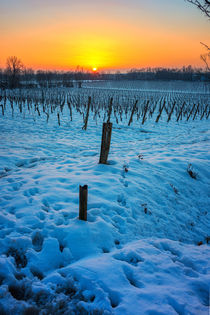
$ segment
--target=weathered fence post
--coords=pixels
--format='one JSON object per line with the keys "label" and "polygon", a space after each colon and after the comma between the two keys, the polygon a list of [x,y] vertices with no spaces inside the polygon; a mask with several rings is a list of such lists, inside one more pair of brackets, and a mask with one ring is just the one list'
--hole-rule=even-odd
{"label": "weathered fence post", "polygon": [[157,117],[155,122],[158,123],[159,120],[161,116],[163,110],[165,106],[165,100],[164,100],[162,108],[160,107],[158,116]]}
{"label": "weathered fence post", "polygon": [[193,119],[194,121],[196,116],[196,115],[199,109],[199,105],[200,107],[199,102],[196,109]]}
{"label": "weathered fence post", "polygon": [[60,117],[59,113],[57,113],[58,123],[59,127],[60,125]]}
{"label": "weathered fence post", "polygon": [[195,106],[195,104],[194,104],[187,118],[187,122],[188,121],[194,110]]}
{"label": "weathered fence post", "polygon": [[86,115],[84,125],[82,129],[86,130],[87,129],[87,125],[88,121],[89,113],[91,102],[91,97],[89,97],[88,100],[87,112]]}
{"label": "weathered fence post", "polygon": [[107,123],[111,122],[110,121],[112,110],[113,97],[112,99],[111,97],[109,106],[108,111],[108,116]]}
{"label": "weathered fence post", "polygon": [[185,106],[185,102],[183,102],[182,106],[177,118],[177,122],[178,122],[183,110],[184,106]]}
{"label": "weathered fence post", "polygon": [[171,119],[171,117],[173,113],[176,103],[176,100],[173,104],[172,108],[168,116],[168,119],[167,121],[168,123]]}
{"label": "weathered fence post", "polygon": [[2,114],[4,117],[4,108],[2,104],[1,103],[0,107],[2,107]]}
{"label": "weathered fence post", "polygon": [[79,219],[82,220],[87,221],[87,203],[88,191],[88,187],[87,185],[81,186],[80,184],[79,189]]}
{"label": "weathered fence post", "polygon": [[149,99],[146,104],[144,113],[142,121],[142,126],[146,120],[146,114],[148,109],[149,101]]}
{"label": "weathered fence post", "polygon": [[137,106],[138,101],[137,99],[133,107],[130,118],[128,125],[129,127],[130,125],[131,124],[133,120],[133,116]]}
{"label": "weathered fence post", "polygon": [[200,120],[202,120],[204,116],[204,115],[207,111],[208,108],[208,104],[207,104],[201,116]]}
{"label": "weathered fence post", "polygon": [[103,129],[102,134],[101,147],[100,158],[99,163],[102,164],[106,164],[107,162],[110,147],[111,139],[112,127],[112,123],[108,122],[109,123],[103,123]]}

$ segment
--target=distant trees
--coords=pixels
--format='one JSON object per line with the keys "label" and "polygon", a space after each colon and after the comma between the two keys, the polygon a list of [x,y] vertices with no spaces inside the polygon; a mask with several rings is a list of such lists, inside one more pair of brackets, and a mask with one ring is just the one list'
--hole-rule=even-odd
{"label": "distant trees", "polygon": [[11,56],[7,58],[6,65],[6,73],[8,77],[8,83],[10,88],[15,88],[19,86],[20,81],[20,75],[24,67],[20,59],[19,59],[15,56]]}
{"label": "distant trees", "polygon": [[108,77],[106,74],[100,76],[100,79],[105,80],[168,80],[172,80],[195,81],[210,81],[210,72],[203,71],[202,68],[194,68],[190,65],[186,66],[181,67],[183,68],[148,68],[136,69],[132,69],[126,73],[110,74]]}
{"label": "distant trees", "polygon": [[202,43],[207,52],[201,55],[201,58],[206,65],[206,70],[199,68],[193,68],[191,65],[180,68],[139,68],[132,69],[127,72],[122,72],[110,73],[100,72],[96,75],[91,72],[71,71],[51,71],[35,70],[23,67],[21,60],[16,57],[9,57],[5,68],[0,70],[0,89],[23,87],[21,88],[32,88],[39,87],[43,88],[66,87],[70,88],[73,87],[81,87],[80,83],[90,80],[92,81],[97,80],[104,80],[108,81],[113,80],[166,80],[201,81],[206,81],[210,82],[210,72],[208,64],[208,59],[210,56],[210,51],[208,46]]}
{"label": "distant trees", "polygon": [[188,1],[190,3],[191,3],[197,7],[199,9],[209,18],[210,18],[210,1],[208,0],[200,0],[202,1],[194,0],[185,0]]}

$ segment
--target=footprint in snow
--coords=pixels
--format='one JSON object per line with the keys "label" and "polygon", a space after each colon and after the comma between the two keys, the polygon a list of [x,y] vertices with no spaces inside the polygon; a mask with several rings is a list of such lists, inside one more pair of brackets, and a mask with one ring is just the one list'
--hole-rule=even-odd
{"label": "footprint in snow", "polygon": [[133,271],[130,267],[126,266],[124,266],[123,271],[124,269],[124,273],[126,277],[130,284],[131,285],[139,289],[146,287],[144,285],[144,284],[137,279]]}
{"label": "footprint in snow", "polygon": [[25,190],[23,194],[25,195],[23,196],[29,197],[34,196],[39,193],[39,189],[35,187],[33,188],[32,188]]}
{"label": "footprint in snow", "polygon": [[120,195],[118,195],[117,200],[118,203],[122,206],[126,206],[126,200],[124,195],[122,194]]}
{"label": "footprint in snow", "polygon": [[43,241],[44,239],[42,235],[39,231],[35,231],[32,235],[32,242],[34,249],[38,252],[42,250]]}

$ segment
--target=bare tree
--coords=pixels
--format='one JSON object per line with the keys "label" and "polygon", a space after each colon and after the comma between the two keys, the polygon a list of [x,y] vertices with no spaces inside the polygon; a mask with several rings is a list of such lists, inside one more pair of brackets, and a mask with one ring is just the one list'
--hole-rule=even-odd
{"label": "bare tree", "polygon": [[18,86],[19,85],[19,81],[20,75],[24,67],[20,59],[19,59],[15,56],[11,56],[7,58],[6,65],[6,72],[8,76],[9,82],[9,84],[10,88],[14,88]]}
{"label": "bare tree", "polygon": [[[200,0],[202,1],[194,0],[185,0],[188,1],[190,3],[194,4],[197,8],[201,10],[209,19],[210,17],[210,1],[208,0]],[[209,72],[210,70],[208,62],[208,59],[210,59],[210,48],[205,44],[201,42],[201,46],[202,45],[206,48],[207,52],[205,54],[201,54],[200,56],[201,60],[205,63],[206,67],[206,68]]]}
{"label": "bare tree", "polygon": [[201,42],[201,45],[203,45],[207,51],[205,54],[201,54],[200,59],[201,57],[201,60],[205,63],[206,67],[206,68],[209,72],[210,70],[208,62],[208,59],[210,59],[210,48],[205,44]]}
{"label": "bare tree", "polygon": [[208,0],[200,0],[202,1],[194,0],[185,0],[188,1],[190,3],[191,3],[197,7],[199,9],[209,18],[210,18],[210,1]]}

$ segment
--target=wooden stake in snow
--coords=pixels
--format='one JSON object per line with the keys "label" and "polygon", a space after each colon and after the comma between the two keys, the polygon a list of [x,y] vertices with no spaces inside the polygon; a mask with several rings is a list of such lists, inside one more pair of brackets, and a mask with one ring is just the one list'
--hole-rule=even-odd
{"label": "wooden stake in snow", "polygon": [[194,115],[193,120],[195,120],[196,115],[199,109],[199,106],[201,105],[198,104]]}
{"label": "wooden stake in snow", "polygon": [[165,106],[165,100],[164,100],[162,108],[160,107],[159,113],[157,117],[155,122],[158,123],[159,120],[161,116],[163,110]]}
{"label": "wooden stake in snow", "polygon": [[107,162],[110,147],[111,139],[112,127],[112,123],[108,122],[109,123],[103,123],[103,129],[102,134],[101,147],[100,158],[99,163],[102,164],[106,164]]}
{"label": "wooden stake in snow", "polygon": [[87,203],[88,191],[88,187],[87,185],[81,186],[80,184],[79,189],[79,219],[82,220],[87,221]]}
{"label": "wooden stake in snow", "polygon": [[4,108],[2,104],[1,103],[0,107],[2,107],[2,114],[4,117]]}
{"label": "wooden stake in snow", "polygon": [[137,99],[133,107],[130,118],[128,125],[129,127],[130,125],[131,124],[133,120],[133,116],[135,111],[137,107],[138,100]]}
{"label": "wooden stake in snow", "polygon": [[171,111],[168,116],[168,118],[167,122],[169,122],[173,113],[176,103],[176,100],[173,104]]}
{"label": "wooden stake in snow", "polygon": [[146,114],[148,109],[149,101],[149,99],[146,104],[143,117],[142,122],[142,126],[146,120]]}
{"label": "wooden stake in snow", "polygon": [[188,121],[193,112],[196,105],[194,104],[187,118],[187,122]]}
{"label": "wooden stake in snow", "polygon": [[183,110],[184,106],[185,106],[185,102],[184,102],[179,113],[177,118],[177,122],[178,122]]}
{"label": "wooden stake in snow", "polygon": [[60,117],[59,113],[57,113],[58,120],[58,124],[60,127]]}
{"label": "wooden stake in snow", "polygon": [[109,106],[108,111],[108,116],[107,123],[111,122],[110,121],[112,110],[113,97],[112,99],[111,97]]}
{"label": "wooden stake in snow", "polygon": [[200,120],[202,120],[204,116],[204,115],[207,111],[208,108],[208,104],[207,104],[201,116]]}
{"label": "wooden stake in snow", "polygon": [[87,129],[87,125],[88,121],[89,113],[91,102],[91,97],[89,97],[88,100],[88,104],[87,111],[85,119],[84,125],[82,129],[86,130]]}

